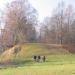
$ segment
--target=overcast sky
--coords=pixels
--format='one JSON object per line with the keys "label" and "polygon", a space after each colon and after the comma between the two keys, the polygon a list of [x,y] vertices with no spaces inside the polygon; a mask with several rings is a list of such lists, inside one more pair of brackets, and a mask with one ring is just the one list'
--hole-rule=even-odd
{"label": "overcast sky", "polygon": [[[41,21],[45,18],[43,17],[50,16],[51,16],[53,9],[57,7],[55,6],[57,6],[60,1],[61,3],[62,0],[33,0],[29,0],[32,5],[38,12],[39,16],[39,20]],[[0,8],[3,9],[5,4],[10,1],[12,0],[0,0]],[[75,4],[75,0],[67,0],[63,0],[64,1],[65,1],[66,4]]]}

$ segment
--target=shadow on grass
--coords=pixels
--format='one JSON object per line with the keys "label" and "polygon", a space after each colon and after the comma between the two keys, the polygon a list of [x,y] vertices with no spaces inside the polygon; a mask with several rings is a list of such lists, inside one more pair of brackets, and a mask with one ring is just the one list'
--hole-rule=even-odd
{"label": "shadow on grass", "polygon": [[2,66],[1,69],[14,68],[26,66],[28,67],[31,66],[44,66],[49,64],[48,61],[44,62],[38,62],[31,60],[16,60],[14,61],[10,61],[1,65],[0,66]]}
{"label": "shadow on grass", "polygon": [[31,60],[16,60],[14,61],[9,61],[2,63],[0,63],[0,69],[2,69],[13,68],[25,66],[30,66],[35,63]]}
{"label": "shadow on grass", "polygon": [[12,65],[15,65],[17,67],[27,66],[31,66],[34,62],[31,60],[25,60],[21,61],[18,61],[12,62]]}

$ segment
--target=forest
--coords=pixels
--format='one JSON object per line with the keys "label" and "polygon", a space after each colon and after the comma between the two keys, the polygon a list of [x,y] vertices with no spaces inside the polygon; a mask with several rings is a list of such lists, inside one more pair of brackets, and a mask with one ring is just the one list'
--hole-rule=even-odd
{"label": "forest", "polygon": [[1,20],[0,31],[1,31],[0,34],[0,49],[1,49],[0,51],[3,52],[6,48],[13,47],[15,45],[25,43],[39,43],[56,44],[60,44],[64,46],[66,48],[70,47],[69,46],[69,45],[73,47],[72,48],[71,52],[74,52],[75,50],[73,49],[75,42],[75,14],[74,7],[70,4],[66,6],[65,5],[65,4],[62,0],[53,11],[53,13],[51,17],[46,17],[43,22],[40,23],[39,19],[38,21],[38,13],[36,9],[32,7],[32,5],[26,0],[27,1],[23,0],[15,0],[13,1],[6,6],[6,10],[1,13],[1,18],[0,22]]}

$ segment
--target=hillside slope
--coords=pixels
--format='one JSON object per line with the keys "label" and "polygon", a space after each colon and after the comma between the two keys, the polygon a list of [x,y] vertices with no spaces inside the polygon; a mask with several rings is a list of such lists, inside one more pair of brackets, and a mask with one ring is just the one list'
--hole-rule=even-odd
{"label": "hillside slope", "polygon": [[51,45],[43,44],[39,44],[31,43],[29,44],[17,45],[12,48],[10,48],[10,49],[5,51],[0,57],[0,62],[5,62],[16,61],[20,61],[24,60],[33,59],[31,58],[35,55],[41,55],[42,56],[43,55],[48,56],[54,54],[69,54],[68,50],[63,49],[61,45],[55,45],[49,44]]}

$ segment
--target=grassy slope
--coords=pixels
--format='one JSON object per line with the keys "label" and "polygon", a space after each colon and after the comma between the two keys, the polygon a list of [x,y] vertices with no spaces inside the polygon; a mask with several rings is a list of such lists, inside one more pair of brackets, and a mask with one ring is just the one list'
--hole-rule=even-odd
{"label": "grassy slope", "polygon": [[[27,60],[32,58],[32,56],[37,55],[43,55],[48,56],[53,54],[57,54],[55,55],[60,54],[68,54],[70,53],[66,50],[61,47],[63,46],[58,45],[60,46],[54,45],[48,45],[42,44],[38,44],[32,43],[34,44],[28,44],[18,45],[10,49],[5,51],[0,57],[0,61],[3,62],[5,62],[11,60],[11,61],[14,60],[20,61],[23,60]],[[16,54],[13,53],[15,48],[17,47],[21,47],[21,51],[20,51]]]}

